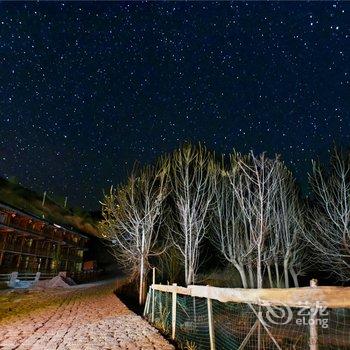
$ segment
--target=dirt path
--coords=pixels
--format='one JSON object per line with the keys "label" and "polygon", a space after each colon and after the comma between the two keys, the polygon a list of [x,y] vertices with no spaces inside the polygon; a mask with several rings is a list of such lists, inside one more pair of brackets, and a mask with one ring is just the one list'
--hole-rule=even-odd
{"label": "dirt path", "polygon": [[5,350],[16,349],[20,350],[31,349],[35,350],[70,349],[74,350],[93,349],[122,349],[169,350],[174,349],[159,333],[140,317],[132,312],[112,293],[113,284],[107,283],[100,285],[95,285],[84,288],[75,288],[63,290],[35,291],[27,293],[0,294],[0,349]]}

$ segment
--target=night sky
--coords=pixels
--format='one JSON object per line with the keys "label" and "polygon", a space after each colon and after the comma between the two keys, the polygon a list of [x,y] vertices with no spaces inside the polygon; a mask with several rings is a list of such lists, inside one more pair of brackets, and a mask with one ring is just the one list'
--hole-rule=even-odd
{"label": "night sky", "polygon": [[232,150],[279,153],[292,168],[301,184],[306,182],[311,157],[326,161],[333,142],[350,147],[350,41],[350,3],[329,2],[231,3],[190,2],[146,3],[77,2],[71,3],[8,3],[0,2],[0,131],[0,176],[17,178],[20,183],[37,191],[47,190],[58,196],[68,195],[69,204],[90,209],[98,209],[103,189],[124,180],[127,172],[135,161],[148,163],[164,152],[170,151],[187,140],[200,141],[218,152],[228,152]]}

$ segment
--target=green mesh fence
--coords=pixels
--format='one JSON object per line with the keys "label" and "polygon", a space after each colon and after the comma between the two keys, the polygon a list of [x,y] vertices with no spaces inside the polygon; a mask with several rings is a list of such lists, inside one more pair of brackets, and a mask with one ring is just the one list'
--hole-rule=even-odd
{"label": "green mesh fence", "polygon": [[[309,329],[307,325],[298,325],[292,321],[296,321],[298,309],[292,309],[288,312],[282,309],[261,307],[254,305],[235,303],[221,303],[217,301],[213,301],[213,312],[216,347],[218,349],[239,349],[241,347],[245,349],[279,349],[297,349],[304,350],[308,348],[308,337]],[[262,320],[260,323],[259,318]]]}
{"label": "green mesh fence", "polygon": [[350,349],[350,309],[324,309],[319,311],[318,318],[318,338],[319,350],[326,350]]}
{"label": "green mesh fence", "polygon": [[[318,309],[316,316],[316,321],[310,317],[310,310],[301,308],[275,307],[265,307],[241,303],[228,302],[224,303],[212,299],[212,320],[216,350],[226,350],[245,349],[254,350],[259,349],[263,350],[276,349],[305,350],[310,349],[309,341],[310,329],[310,323],[316,322],[318,350],[341,350],[350,349],[350,309]],[[197,350],[210,349],[208,310],[207,299],[177,294],[176,315],[176,340],[182,349]],[[172,328],[172,293],[154,291],[154,318],[153,325],[166,335],[171,336]],[[145,317],[152,323],[152,292],[150,292],[145,310]]]}
{"label": "green mesh fence", "polygon": [[181,295],[177,295],[176,322],[176,339],[182,344],[190,343],[191,344],[195,344],[197,349],[204,349],[202,350],[210,349],[209,330],[208,320],[207,301],[203,298],[198,298]]}
{"label": "green mesh fence", "polygon": [[[161,332],[170,336],[171,335],[172,313],[171,315],[172,309],[172,297],[171,293],[162,292],[158,291],[155,291],[154,302],[154,320],[153,322],[156,328],[158,328]],[[149,320],[151,320],[152,308],[153,307],[152,302],[150,297],[150,307]],[[152,292],[149,293],[152,295]]]}

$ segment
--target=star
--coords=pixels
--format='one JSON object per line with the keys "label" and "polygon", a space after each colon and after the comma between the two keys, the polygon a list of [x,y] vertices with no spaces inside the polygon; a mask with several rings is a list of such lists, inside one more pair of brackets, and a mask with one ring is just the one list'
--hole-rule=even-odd
{"label": "star", "polygon": [[281,153],[307,194],[307,179],[311,158],[328,159],[328,151],[334,142],[347,147],[350,139],[348,49],[349,14],[344,3],[185,3],[102,3],[18,3],[4,2],[0,16],[1,34],[0,38],[2,77],[0,84],[1,176],[18,178],[22,184],[38,192],[48,189],[59,197],[69,196],[71,205],[98,210],[104,189],[123,182],[135,163],[153,164],[159,156],[173,150],[186,141],[201,142],[219,154],[233,151]]}

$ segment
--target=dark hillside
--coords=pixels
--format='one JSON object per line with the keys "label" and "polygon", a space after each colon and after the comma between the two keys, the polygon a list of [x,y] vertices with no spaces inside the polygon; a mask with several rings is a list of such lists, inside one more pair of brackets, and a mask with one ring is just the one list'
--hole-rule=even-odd
{"label": "dark hillside", "polygon": [[44,208],[42,205],[42,196],[33,191],[25,188],[18,184],[14,183],[0,177],[0,201],[8,205],[61,225],[72,227],[75,229],[94,236],[98,236],[98,232],[96,226],[97,220],[87,213],[86,213],[72,209],[66,208],[58,204],[48,197],[46,197]]}

